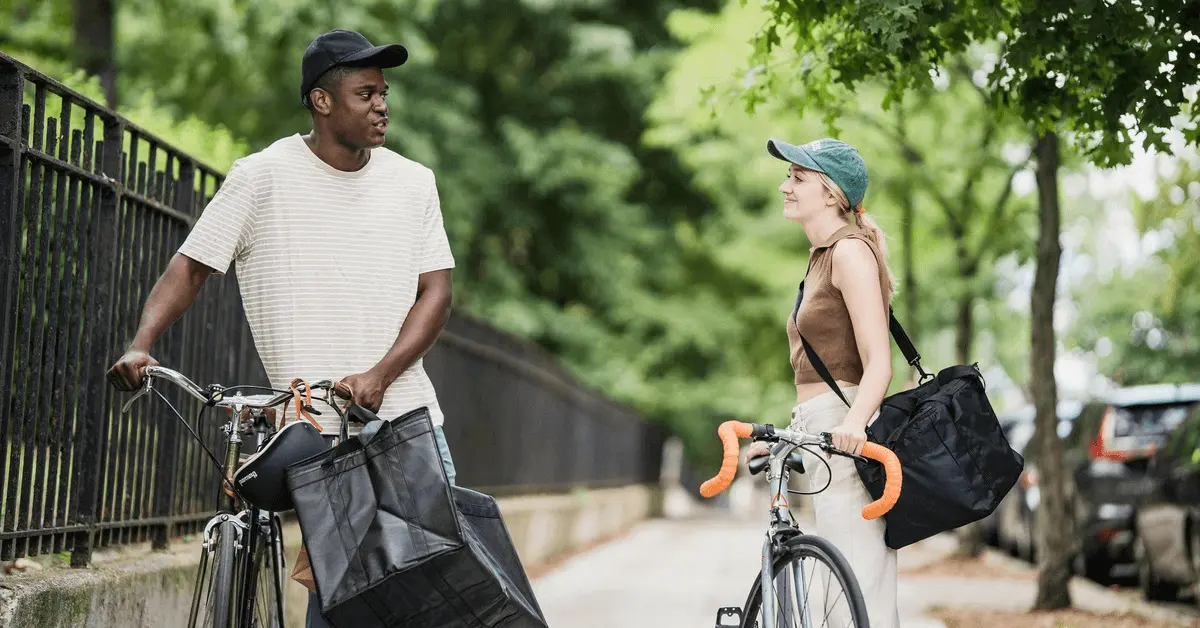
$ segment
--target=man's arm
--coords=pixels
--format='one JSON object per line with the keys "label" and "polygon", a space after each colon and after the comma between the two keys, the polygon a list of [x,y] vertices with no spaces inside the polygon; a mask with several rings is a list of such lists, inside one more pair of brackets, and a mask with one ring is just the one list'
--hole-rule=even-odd
{"label": "man's arm", "polygon": [[432,347],[448,320],[452,304],[452,269],[440,269],[419,274],[416,300],[409,312],[395,342],[385,356],[370,371],[345,378],[340,384],[352,390],[354,402],[373,412],[378,411],[382,403],[383,394],[388,387]]}
{"label": "man's arm", "polygon": [[115,387],[121,390],[133,390],[140,386],[144,367],[159,364],[149,354],[151,348],[164,331],[180,317],[192,304],[213,269],[182,254],[176,254],[147,297],[135,337],[125,353],[108,371],[108,378]]}

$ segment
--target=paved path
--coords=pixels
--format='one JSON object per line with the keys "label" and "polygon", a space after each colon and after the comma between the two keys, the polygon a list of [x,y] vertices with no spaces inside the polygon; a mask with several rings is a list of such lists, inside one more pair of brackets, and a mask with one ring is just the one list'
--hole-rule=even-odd
{"label": "paved path", "polygon": [[[655,520],[642,524],[628,535],[568,561],[532,583],[551,628],[711,628],[715,623],[717,608],[724,606],[742,606],[759,565],[759,556],[764,523],[711,515],[678,520]],[[914,589],[920,584],[901,582],[900,599],[915,601],[902,606],[902,625],[906,628],[936,628],[942,623],[921,616],[924,607]]]}
{"label": "paved path", "polygon": [[[764,523],[712,512],[699,512],[683,518],[650,520],[625,536],[570,559],[532,583],[550,628],[711,628],[715,623],[717,607],[742,605],[757,569]],[[1020,570],[1032,569],[1015,562],[1009,565],[1019,577],[954,577],[906,574],[909,570],[944,557],[954,548],[954,539],[944,535],[900,551],[899,595],[902,628],[942,628],[943,623],[924,614],[931,607],[971,606],[1023,612],[1031,606],[1037,586],[1031,576],[1020,576]],[[1164,619],[1172,619],[1185,626],[1200,626],[1194,615],[1182,616],[1166,606],[1146,604],[1078,578],[1072,580],[1072,594],[1077,607],[1099,612],[1132,611]],[[1003,561],[1008,559],[994,555],[988,560]]]}

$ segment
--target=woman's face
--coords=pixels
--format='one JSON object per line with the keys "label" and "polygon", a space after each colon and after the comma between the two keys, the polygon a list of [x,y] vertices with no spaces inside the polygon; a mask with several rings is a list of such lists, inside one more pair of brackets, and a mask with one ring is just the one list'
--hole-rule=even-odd
{"label": "woman's face", "polygon": [[779,187],[779,191],[784,195],[784,204],[783,213],[785,218],[796,221],[802,221],[825,210],[831,200],[832,196],[825,187],[815,172],[792,164],[789,170],[788,176]]}

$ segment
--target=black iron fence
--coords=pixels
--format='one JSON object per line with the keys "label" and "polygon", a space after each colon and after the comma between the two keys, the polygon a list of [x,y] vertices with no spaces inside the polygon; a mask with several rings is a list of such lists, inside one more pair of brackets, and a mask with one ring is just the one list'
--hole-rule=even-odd
{"label": "black iron fence", "polygon": [[[163,547],[172,535],[194,533],[217,505],[218,478],[198,445],[159,404],[148,401],[121,415],[122,396],[107,386],[103,372],[133,334],[146,295],[221,182],[221,175],[100,105],[0,53],[0,429],[6,451],[0,469],[0,558],[71,551],[73,566],[87,565],[93,547],[150,540]],[[456,315],[426,360],[447,417],[446,429],[462,484],[502,494],[651,482],[658,480],[664,434],[628,410],[575,383],[553,360],[533,347],[476,321]],[[234,272],[209,282],[189,312],[156,344],[155,357],[199,382],[266,384],[241,307]],[[167,387],[162,391],[186,417],[195,418],[199,405]],[[211,447],[219,446],[216,421],[194,426]]]}

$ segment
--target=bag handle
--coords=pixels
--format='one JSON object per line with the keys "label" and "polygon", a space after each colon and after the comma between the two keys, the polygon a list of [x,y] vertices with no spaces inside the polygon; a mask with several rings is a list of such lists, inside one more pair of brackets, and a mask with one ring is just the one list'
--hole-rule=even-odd
{"label": "bag handle", "polygon": [[[808,359],[824,382],[830,387],[847,406],[851,405],[832,376],[825,364],[810,344],[799,331],[798,320],[798,312],[802,302],[804,285],[804,280],[799,284],[797,298],[792,314],[793,323],[796,327]],[[908,364],[916,368],[920,374],[920,383],[934,376],[923,369],[920,363],[921,357],[915,346],[894,314],[894,310],[889,305],[889,329],[892,336],[905,358]]]}

